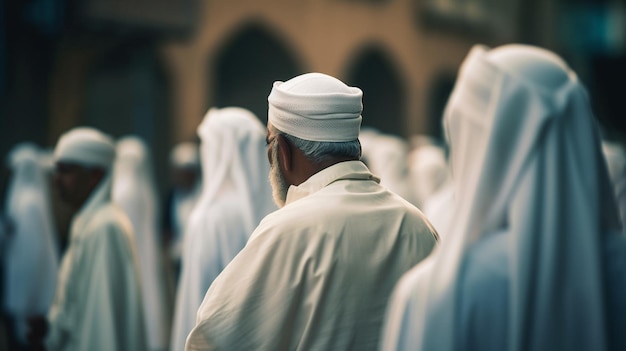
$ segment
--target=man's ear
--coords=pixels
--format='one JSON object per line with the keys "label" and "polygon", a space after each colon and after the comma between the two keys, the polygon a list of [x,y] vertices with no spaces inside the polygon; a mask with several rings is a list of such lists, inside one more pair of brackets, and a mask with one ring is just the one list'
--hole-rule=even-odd
{"label": "man's ear", "polygon": [[286,177],[290,176],[293,170],[293,156],[291,146],[290,144],[283,135],[278,135],[276,142],[278,142],[278,149],[279,157],[278,159],[281,170]]}

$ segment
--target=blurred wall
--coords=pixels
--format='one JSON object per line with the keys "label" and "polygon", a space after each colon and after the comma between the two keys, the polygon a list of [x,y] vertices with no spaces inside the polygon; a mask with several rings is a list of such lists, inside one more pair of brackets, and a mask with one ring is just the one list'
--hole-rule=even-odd
{"label": "blurred wall", "polygon": [[[195,139],[196,127],[210,106],[238,105],[251,109],[262,121],[266,120],[266,100],[274,80],[285,80],[303,72],[318,71],[333,75],[364,90],[364,125],[406,137],[419,132],[441,137],[441,115],[459,65],[473,44],[480,43],[493,46],[509,42],[522,42],[544,46],[564,56],[592,89],[592,96],[617,96],[624,53],[623,8],[619,0],[489,0],[138,0],[129,2],[97,0],[0,0],[2,25],[0,36],[0,93],[0,151],[3,156],[16,141],[31,140],[52,147],[62,132],[76,125],[94,125],[117,137],[131,133],[143,136],[153,149],[161,190],[167,182],[167,152],[175,142]],[[616,103],[602,102],[597,110],[605,121],[623,120]]]}

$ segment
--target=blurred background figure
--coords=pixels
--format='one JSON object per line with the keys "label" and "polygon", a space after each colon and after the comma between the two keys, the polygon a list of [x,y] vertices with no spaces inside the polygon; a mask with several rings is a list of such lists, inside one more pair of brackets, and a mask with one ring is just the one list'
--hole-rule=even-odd
{"label": "blurred background figure", "polygon": [[618,208],[622,225],[622,232],[626,234],[626,230],[624,227],[626,223],[626,150],[620,142],[606,140],[602,142],[602,150],[606,160],[611,181],[612,182]]}
{"label": "blurred background figure", "polygon": [[419,208],[424,205],[428,200],[432,196],[444,187],[449,182],[449,177],[445,153],[445,149],[433,143],[423,145],[413,149],[407,156],[411,187],[414,193],[413,197]]}
{"label": "blurred background figure", "polygon": [[2,256],[4,271],[3,311],[8,318],[9,332],[9,350],[25,350],[27,345],[28,317],[46,314],[54,297],[59,258],[57,238],[52,214],[50,194],[47,173],[50,169],[38,147],[31,143],[22,143],[15,146],[9,155],[7,162],[11,172],[6,201],[6,218],[8,231]]}
{"label": "blurred background figure", "polygon": [[453,219],[453,188],[444,148],[435,143],[425,143],[418,146],[411,151],[408,158],[410,174],[410,181],[414,194],[414,198],[418,206],[434,226],[441,237],[445,238]]}
{"label": "blurred background figure", "polygon": [[548,50],[526,45],[506,45],[493,49],[478,45],[471,50],[463,64],[445,115],[445,124],[450,143],[450,160],[456,200],[453,228],[436,252],[401,278],[390,301],[382,350],[626,350],[626,279],[626,238],[619,233],[621,228],[597,128],[585,87],[563,59]]}
{"label": "blurred background figure", "polygon": [[33,347],[45,347],[50,350],[78,351],[83,350],[101,351],[116,350],[146,350],[140,276],[132,224],[125,213],[111,201],[111,181],[115,155],[115,145],[112,138],[94,128],[78,127],[70,130],[61,136],[55,148],[54,155],[56,166],[55,182],[61,199],[72,207],[75,213],[72,220],[68,247],[61,262],[54,301],[46,317],[40,316],[29,319],[29,341]]}
{"label": "blurred background figure", "polygon": [[245,245],[249,237],[264,216],[276,209],[272,196],[272,192],[268,177],[269,171],[265,147],[265,129],[256,116],[247,110],[235,107],[213,108],[208,111],[198,129],[201,145],[203,184],[202,194],[191,215],[185,236],[182,263],[182,274],[177,288],[176,309],[172,336],[171,351],[184,351],[187,336],[196,324],[196,314],[207,291],[212,282]]}
{"label": "blurred background figure", "polygon": [[171,150],[169,159],[170,164],[172,187],[166,199],[163,214],[164,232],[167,254],[173,267],[174,279],[174,286],[178,278],[183,242],[183,238],[190,214],[199,198],[202,190],[202,176],[198,145],[193,142],[183,142],[178,144]]}
{"label": "blurred background figure", "polygon": [[407,161],[409,146],[408,142],[404,139],[395,135],[386,134],[372,128],[364,128],[359,137],[362,149],[362,158],[372,173],[381,178],[380,184],[410,202],[415,203]]}
{"label": "blurred background figure", "polygon": [[156,184],[154,178],[150,152],[145,143],[137,136],[127,136],[118,140],[116,148],[117,153],[113,173],[112,200],[126,212],[133,226],[135,242],[139,259],[139,266],[143,299],[144,322],[146,327],[148,348],[152,351],[162,351],[167,350],[169,340],[168,337],[170,328],[169,317],[169,307],[165,277],[165,271],[159,241],[159,199]]}

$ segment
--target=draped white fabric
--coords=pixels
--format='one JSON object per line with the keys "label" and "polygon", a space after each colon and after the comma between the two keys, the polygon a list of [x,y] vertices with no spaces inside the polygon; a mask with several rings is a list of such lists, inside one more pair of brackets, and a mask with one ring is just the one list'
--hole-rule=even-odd
{"label": "draped white fabric", "polygon": [[146,328],[149,350],[166,350],[168,346],[169,319],[167,315],[168,307],[164,277],[164,267],[158,240],[158,214],[159,206],[158,195],[153,173],[149,150],[143,141],[137,137],[127,136],[119,140],[117,144],[117,153],[113,176],[112,199],[128,216],[133,226],[135,242],[139,259],[139,267],[142,291],[144,319]]}
{"label": "draped white fabric", "polygon": [[443,148],[432,144],[428,144],[416,148],[411,151],[408,156],[408,167],[410,176],[409,181],[411,186],[410,187],[413,191],[413,198],[419,206],[424,205],[429,199],[446,185],[450,181],[448,172],[448,168]]}
{"label": "draped white fabric", "polygon": [[8,165],[13,172],[7,190],[6,207],[8,220],[11,231],[3,259],[5,267],[4,278],[5,291],[3,305],[4,309],[14,318],[17,336],[22,343],[26,343],[27,317],[46,314],[54,297],[59,260],[58,248],[52,213],[47,179],[41,166],[39,149],[34,145],[27,142],[16,146],[9,155]]}
{"label": "draped white fabric", "polygon": [[407,164],[407,159],[409,151],[409,144],[401,138],[396,136],[381,133],[373,129],[366,129],[361,132],[359,137],[362,147],[363,158],[372,172],[380,178],[381,184],[393,192],[410,202],[416,204],[411,186],[411,181]]}
{"label": "draped white fabric", "polygon": [[[502,47],[499,53],[476,46],[461,67],[460,75],[446,110],[445,122],[451,149],[450,155],[456,195],[455,224],[440,247],[401,281],[389,309],[383,349],[440,350],[463,350],[458,335],[464,331],[459,329],[460,271],[469,247],[478,241],[507,232],[506,255],[510,261],[507,273],[509,283],[508,308],[500,314],[502,330],[508,332],[506,350],[603,350],[607,348],[602,257],[603,233],[620,228],[597,132],[585,90],[577,78],[558,57],[543,50],[521,46]],[[509,50],[522,58],[527,56],[534,74],[531,78],[522,70],[506,65],[518,60],[498,60]],[[563,80],[557,87],[542,83],[542,78],[562,74]],[[487,343],[493,330],[480,330],[479,334]],[[493,292],[496,299],[502,290]]]}
{"label": "draped white fabric", "polygon": [[185,235],[182,262],[182,274],[178,286],[175,317],[172,332],[171,350],[183,350],[187,336],[195,324],[197,311],[207,290],[213,281],[245,245],[250,235],[263,217],[276,208],[271,195],[271,189],[268,178],[269,170],[265,148],[265,129],[258,119],[250,112],[241,108],[230,107],[219,109],[210,109],[198,129],[198,134],[201,139],[201,159],[204,177],[202,194],[190,217],[187,231]]}
{"label": "draped white fabric", "polygon": [[626,150],[622,144],[615,142],[610,142],[606,141],[602,143],[602,149],[606,159],[610,177],[612,182],[614,191],[623,228],[622,229],[622,233],[626,233],[624,224],[626,223]]}

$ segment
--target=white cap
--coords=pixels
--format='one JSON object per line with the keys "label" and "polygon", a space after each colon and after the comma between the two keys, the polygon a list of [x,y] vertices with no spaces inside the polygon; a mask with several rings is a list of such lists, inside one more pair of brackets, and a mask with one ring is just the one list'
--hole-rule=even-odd
{"label": "white cap", "polygon": [[64,162],[77,164],[90,167],[101,167],[107,169],[111,167],[115,157],[115,145],[112,138],[105,134],[93,128],[83,127],[78,127],[71,130],[62,135],[57,144],[54,153],[54,158],[56,162]]}
{"label": "white cap", "polygon": [[200,161],[198,146],[195,142],[181,142],[172,149],[170,153],[170,162],[171,166],[179,168],[190,167],[199,167]]}
{"label": "white cap", "polygon": [[268,98],[269,105],[268,112],[268,122],[281,131],[304,140],[328,142],[339,142],[352,141],[358,139],[361,122],[362,102],[362,91],[358,88],[348,86],[336,78],[320,73],[308,73],[296,77],[284,82],[275,82]]}

